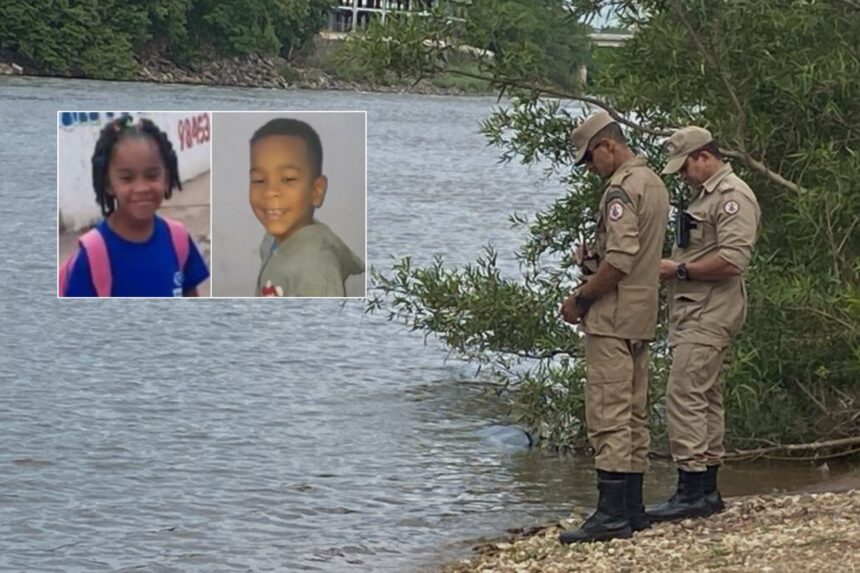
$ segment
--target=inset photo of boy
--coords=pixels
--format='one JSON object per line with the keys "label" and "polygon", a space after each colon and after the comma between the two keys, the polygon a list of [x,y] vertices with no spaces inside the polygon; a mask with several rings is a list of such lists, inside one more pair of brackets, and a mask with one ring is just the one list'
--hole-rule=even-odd
{"label": "inset photo of boy", "polygon": [[58,112],[58,297],[188,297],[209,296],[210,190],[210,114],[206,112],[108,112]]}
{"label": "inset photo of boy", "polygon": [[213,112],[212,183],[213,205],[213,297],[364,297],[366,293],[365,277],[366,237],[366,112]]}

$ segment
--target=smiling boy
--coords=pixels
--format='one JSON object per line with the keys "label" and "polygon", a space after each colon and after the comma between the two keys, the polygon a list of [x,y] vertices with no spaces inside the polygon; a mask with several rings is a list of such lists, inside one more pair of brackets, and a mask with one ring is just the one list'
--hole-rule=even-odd
{"label": "smiling boy", "polygon": [[252,210],[267,232],[260,247],[262,263],[256,286],[256,296],[323,297],[345,297],[345,281],[348,276],[364,273],[364,264],[334,232],[314,218],[315,209],[322,207],[327,189],[327,179],[322,172],[323,150],[319,136],[309,124],[295,119],[279,118],[270,121],[255,132],[250,141],[251,159],[249,199]]}

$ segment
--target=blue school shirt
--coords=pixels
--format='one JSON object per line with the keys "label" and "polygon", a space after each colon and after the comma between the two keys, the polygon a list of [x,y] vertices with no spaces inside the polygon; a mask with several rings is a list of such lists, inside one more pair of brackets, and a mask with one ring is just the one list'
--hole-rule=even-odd
{"label": "blue school shirt", "polygon": [[[165,297],[182,296],[174,293],[181,288],[180,293],[195,288],[209,277],[210,273],[194,241],[189,237],[190,249],[182,275],[177,277],[177,259],[167,222],[156,216],[153,234],[145,243],[131,242],[119,236],[103,220],[97,227],[106,242],[112,277],[111,297]],[[91,277],[89,261],[84,247],[80,247],[80,252],[69,275],[67,293],[71,297],[93,297],[97,296]]]}

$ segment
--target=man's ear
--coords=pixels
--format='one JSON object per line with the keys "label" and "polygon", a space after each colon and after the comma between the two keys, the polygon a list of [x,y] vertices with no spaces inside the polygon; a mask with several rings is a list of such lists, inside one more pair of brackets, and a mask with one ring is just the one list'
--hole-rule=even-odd
{"label": "man's ear", "polygon": [[312,202],[315,208],[320,208],[323,204],[327,188],[327,177],[322,175],[321,175],[315,179],[313,186]]}

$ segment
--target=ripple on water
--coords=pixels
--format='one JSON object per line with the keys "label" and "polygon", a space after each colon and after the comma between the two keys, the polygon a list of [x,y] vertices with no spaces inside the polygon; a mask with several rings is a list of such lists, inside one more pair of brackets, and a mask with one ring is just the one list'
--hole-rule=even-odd
{"label": "ripple on water", "polygon": [[[262,309],[252,301],[57,301],[53,293],[56,252],[55,112],[58,105],[78,109],[366,109],[368,113],[368,264],[384,270],[395,256],[412,255],[419,264],[439,253],[455,264],[472,261],[489,241],[496,245],[503,274],[517,272],[513,251],[523,236],[507,224],[510,211],[535,211],[563,192],[520,165],[497,165],[495,151],[487,148],[476,127],[496,103],[494,98],[447,99],[421,96],[169,86],[3,77],[0,88],[5,113],[3,163],[14,167],[0,186],[0,243],[15,251],[0,258],[2,367],[0,374],[0,518],[0,571],[407,571],[468,552],[468,539],[501,534],[506,527],[531,525],[594,502],[593,472],[588,461],[531,452],[512,454],[488,448],[474,433],[486,424],[504,422],[508,410],[499,399],[468,383],[473,371],[451,360],[435,341],[363,313],[362,305],[312,301]],[[646,484],[648,496],[662,495],[674,480],[670,466],[657,463]]]}

